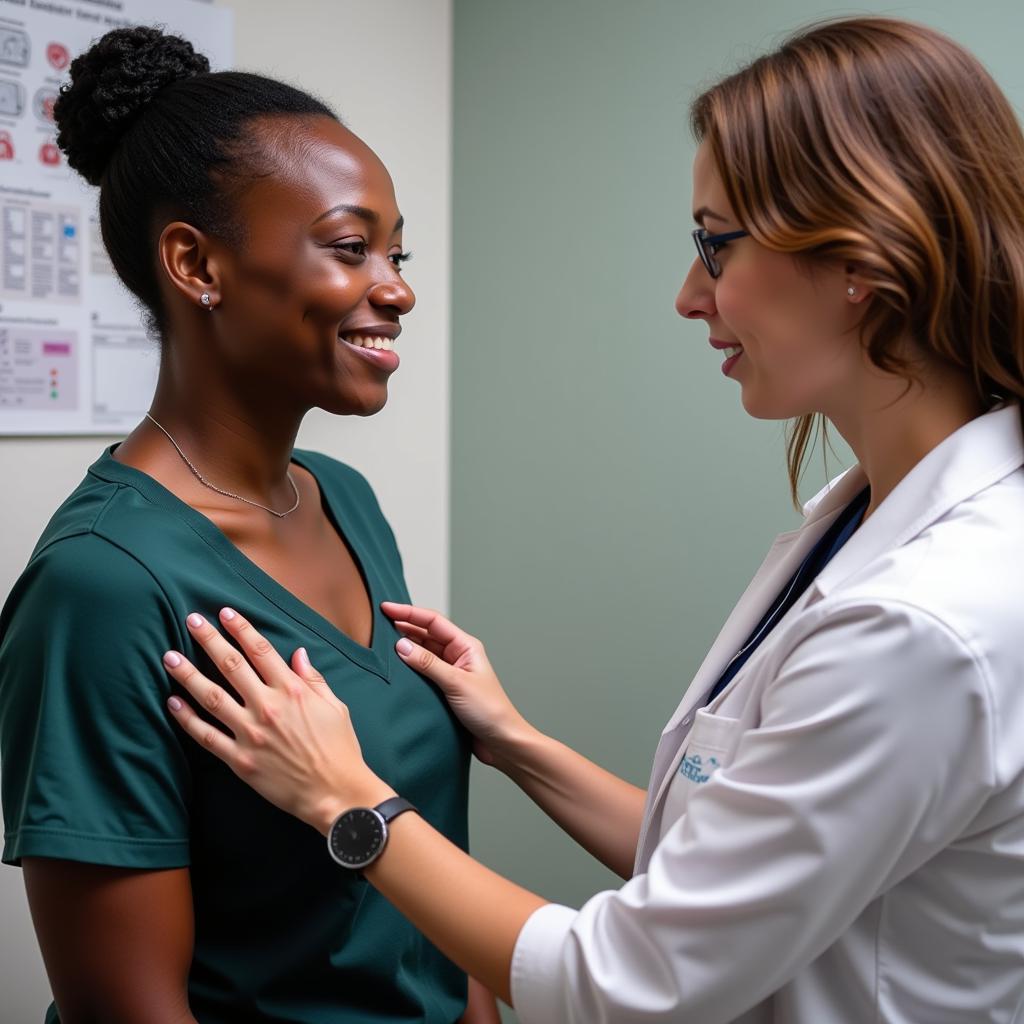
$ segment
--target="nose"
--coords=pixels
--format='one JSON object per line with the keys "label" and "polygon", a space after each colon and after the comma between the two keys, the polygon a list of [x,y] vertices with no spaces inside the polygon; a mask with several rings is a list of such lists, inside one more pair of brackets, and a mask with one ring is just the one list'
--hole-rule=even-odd
{"label": "nose", "polygon": [[409,312],[414,307],[416,299],[411,288],[395,270],[387,279],[377,281],[372,285],[367,294],[368,299],[373,306],[391,311],[397,315],[403,315]]}
{"label": "nose", "polygon": [[710,275],[698,257],[691,266],[676,298],[675,307],[680,316],[691,319],[709,319],[716,314],[715,295],[715,281]]}

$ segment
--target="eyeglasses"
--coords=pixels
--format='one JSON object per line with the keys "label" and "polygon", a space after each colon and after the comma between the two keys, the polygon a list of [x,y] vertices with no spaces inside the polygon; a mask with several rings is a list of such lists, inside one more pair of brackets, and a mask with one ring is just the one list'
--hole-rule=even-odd
{"label": "eyeglasses", "polygon": [[742,230],[714,235],[708,234],[707,229],[699,226],[692,233],[693,238],[700,258],[709,275],[713,278],[718,278],[722,270],[720,263],[715,259],[716,253],[729,242],[750,235],[748,231]]}

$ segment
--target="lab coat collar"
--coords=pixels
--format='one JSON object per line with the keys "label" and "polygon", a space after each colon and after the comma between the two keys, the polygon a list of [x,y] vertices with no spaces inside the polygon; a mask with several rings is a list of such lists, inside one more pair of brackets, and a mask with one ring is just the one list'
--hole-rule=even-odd
{"label": "lab coat collar", "polygon": [[866,479],[859,465],[855,465],[832,480],[813,497],[803,505],[802,511],[804,518],[803,528],[806,529],[808,525],[846,505],[866,484]]}
{"label": "lab coat collar", "polygon": [[[882,554],[905,544],[962,502],[1004,478],[1024,465],[1024,435],[1022,431],[1020,406],[1015,403],[1002,406],[965,424],[928,453],[899,483],[825,567],[814,582],[812,599],[825,597]],[[822,505],[836,511],[850,501],[866,482],[863,471],[855,466],[811,514],[817,516]]]}

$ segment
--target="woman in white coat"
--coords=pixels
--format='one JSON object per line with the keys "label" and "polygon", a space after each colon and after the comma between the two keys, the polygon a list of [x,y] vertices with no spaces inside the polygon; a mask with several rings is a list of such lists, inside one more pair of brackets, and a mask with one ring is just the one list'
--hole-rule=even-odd
{"label": "woman in white coat", "polygon": [[789,451],[793,494],[817,416],[825,417],[851,446],[859,462],[807,506],[804,525],[777,539],[663,732],[646,792],[614,777],[523,721],[494,675],[481,644],[433,611],[386,604],[403,635],[396,652],[439,686],[475,740],[477,756],[504,771],[567,831],[628,881],[576,910],[551,904],[490,872],[450,844],[416,813],[401,813],[395,792],[364,763],[347,709],[298,649],[287,666],[236,611],[222,609],[219,622],[247,657],[197,614],[188,625],[233,687],[233,695],[169,651],[167,669],[232,735],[172,697],[171,709],[184,728],[270,799],[324,832],[336,859],[362,873],[450,957],[513,1003],[523,1024],[768,1021],[831,1024],[1010,1021],[1024,991],[1024,450],[1020,400],[1024,392],[1024,140],[1011,106],[975,58],[940,33],[900,21],[860,18],[816,26],[708,90],[694,103],[696,258],[676,301],[680,315],[705,321],[749,415],[795,421]]}

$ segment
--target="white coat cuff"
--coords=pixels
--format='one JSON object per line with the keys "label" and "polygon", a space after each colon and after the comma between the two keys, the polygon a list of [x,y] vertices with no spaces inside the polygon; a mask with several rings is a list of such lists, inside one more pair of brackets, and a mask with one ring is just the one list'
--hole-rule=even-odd
{"label": "white coat cuff", "polygon": [[557,904],[547,904],[534,912],[522,928],[516,942],[512,959],[510,985],[515,1011],[520,1024],[564,1024],[565,986],[563,971],[563,949],[579,911]]}

